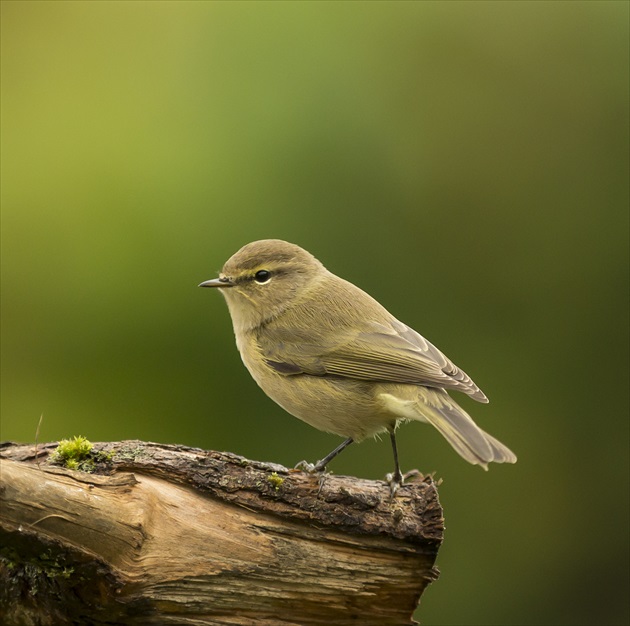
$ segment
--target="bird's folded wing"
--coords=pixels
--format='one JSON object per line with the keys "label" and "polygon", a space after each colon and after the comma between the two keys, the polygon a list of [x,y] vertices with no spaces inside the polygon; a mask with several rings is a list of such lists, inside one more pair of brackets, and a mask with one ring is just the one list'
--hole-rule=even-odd
{"label": "bird's folded wing", "polygon": [[471,379],[434,346],[420,335],[399,321],[393,327],[374,322],[363,324],[360,330],[339,329],[334,334],[334,340],[323,341],[307,329],[273,328],[268,327],[259,335],[258,340],[263,356],[269,365],[283,375],[307,374],[317,376],[337,376],[360,380],[414,384],[451,389],[462,392],[481,402],[488,400]]}

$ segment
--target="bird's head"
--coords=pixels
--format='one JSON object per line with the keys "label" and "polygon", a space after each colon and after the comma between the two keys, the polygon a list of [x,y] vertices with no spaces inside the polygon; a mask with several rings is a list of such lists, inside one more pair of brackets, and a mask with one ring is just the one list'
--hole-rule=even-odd
{"label": "bird's head", "polygon": [[245,330],[257,327],[282,313],[298,299],[304,296],[317,283],[317,279],[326,273],[324,266],[310,253],[296,245],[281,240],[270,239],[252,242],[246,245],[234,254],[224,265],[218,278],[203,282],[198,286],[219,288],[226,299],[235,328]]}

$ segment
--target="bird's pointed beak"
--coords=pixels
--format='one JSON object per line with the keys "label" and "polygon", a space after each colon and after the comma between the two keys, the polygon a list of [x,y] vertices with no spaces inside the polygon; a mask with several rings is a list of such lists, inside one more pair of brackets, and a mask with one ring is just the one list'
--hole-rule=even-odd
{"label": "bird's pointed beak", "polygon": [[225,288],[234,286],[234,283],[227,278],[222,276],[222,277],[215,279],[208,280],[203,282],[198,285],[200,287]]}

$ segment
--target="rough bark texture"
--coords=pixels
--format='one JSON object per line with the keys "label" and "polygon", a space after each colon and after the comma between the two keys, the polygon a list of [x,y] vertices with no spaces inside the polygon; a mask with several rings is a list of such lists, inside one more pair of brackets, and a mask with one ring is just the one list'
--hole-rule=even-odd
{"label": "rough bark texture", "polygon": [[429,476],[403,486],[392,500],[386,483],[328,474],[321,482],[316,476],[275,465],[251,461],[232,454],[134,441],[95,444],[90,456],[95,465],[93,474],[51,466],[48,457],[55,445],[26,446],[8,443],[0,447],[0,623],[9,625],[106,624],[186,624],[413,625],[412,614],[424,589],[438,574],[433,566],[443,534],[443,518],[435,484]]}

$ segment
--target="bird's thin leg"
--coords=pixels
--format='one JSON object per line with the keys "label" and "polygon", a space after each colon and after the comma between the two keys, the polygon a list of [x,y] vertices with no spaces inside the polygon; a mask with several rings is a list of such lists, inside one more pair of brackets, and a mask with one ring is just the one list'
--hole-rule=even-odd
{"label": "bird's thin leg", "polygon": [[325,457],[315,464],[312,464],[305,461],[302,461],[296,465],[296,469],[302,469],[309,472],[318,473],[323,472],[327,464],[349,445],[354,442],[352,438],[349,438],[343,442]]}
{"label": "bird's thin leg", "polygon": [[318,472],[323,471],[329,462],[348,446],[353,443],[353,438],[348,438],[343,442],[324,458],[316,463],[313,470]]}
{"label": "bird's thin leg", "polygon": [[390,435],[394,459],[395,467],[394,473],[387,476],[392,497],[394,496],[397,490],[403,483],[403,476],[400,470],[395,432],[392,428]]}

